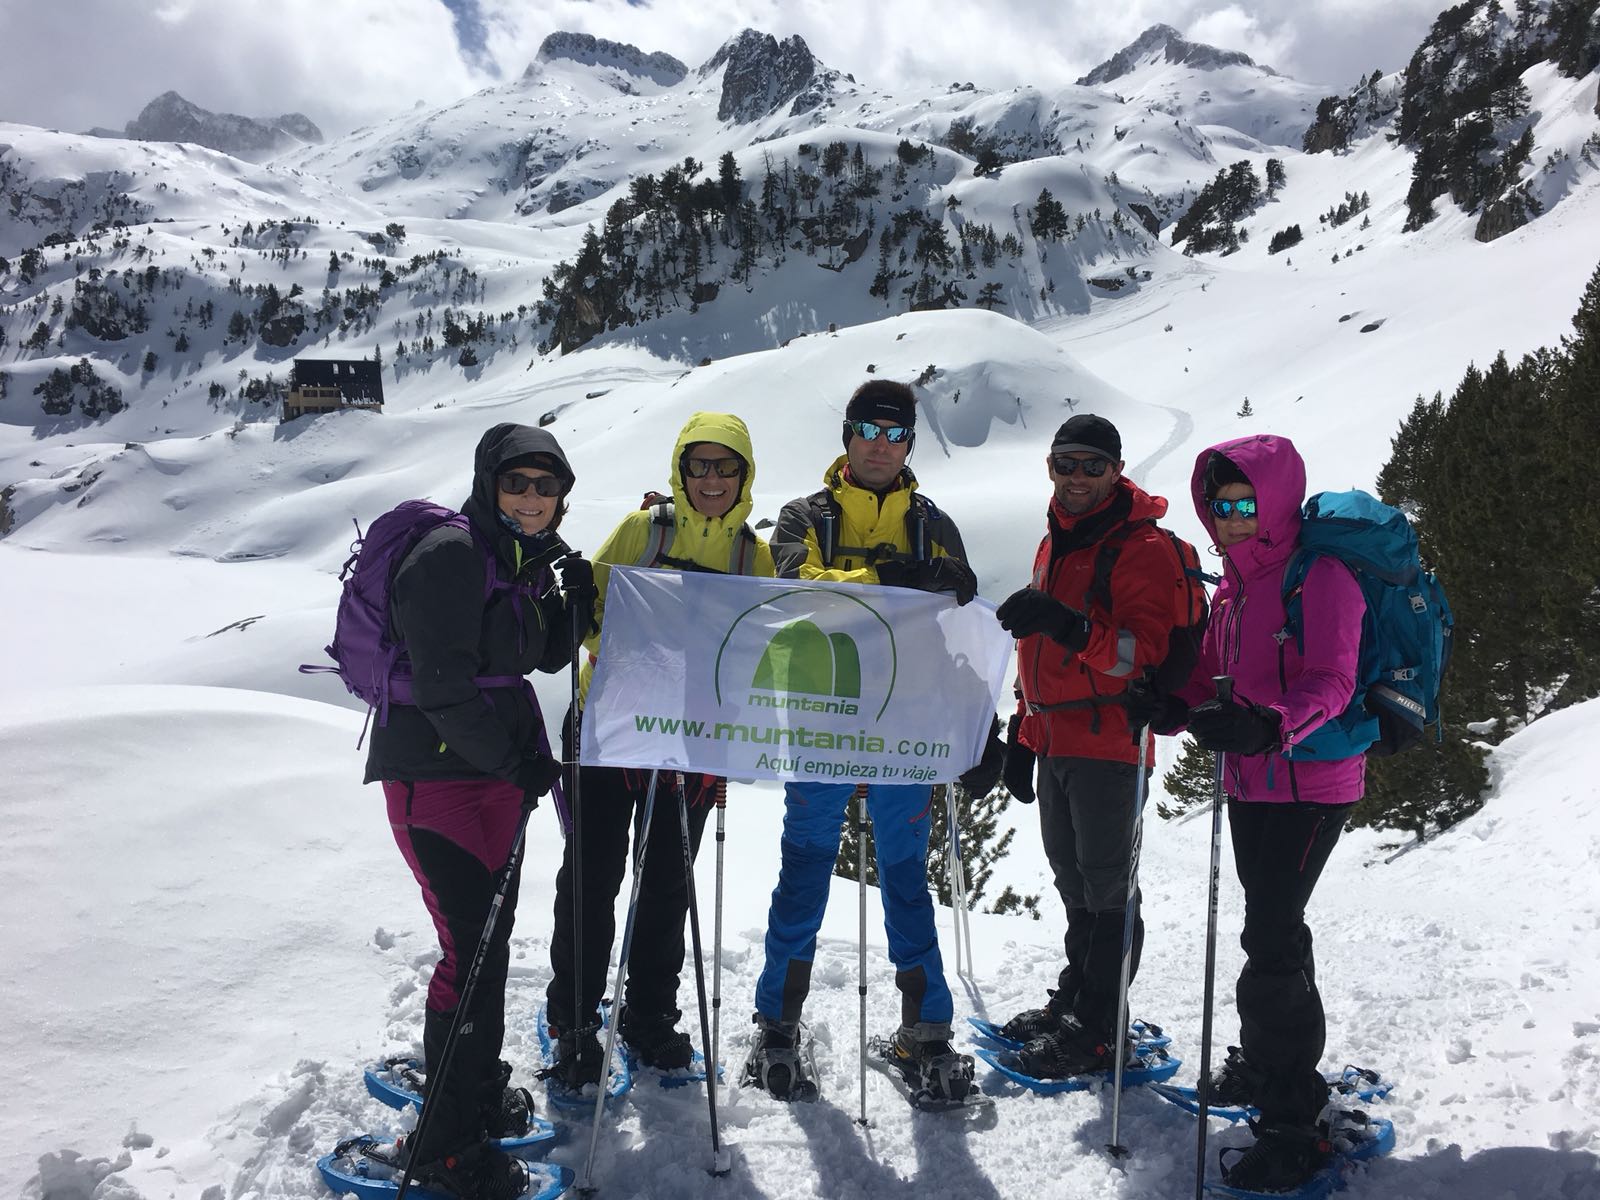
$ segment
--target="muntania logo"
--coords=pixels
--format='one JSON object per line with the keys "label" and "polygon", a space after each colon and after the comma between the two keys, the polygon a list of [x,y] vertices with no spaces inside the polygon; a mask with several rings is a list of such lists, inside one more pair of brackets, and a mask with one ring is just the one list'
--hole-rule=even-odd
{"label": "muntania logo", "polygon": [[896,658],[892,628],[874,608],[855,598],[812,589],[797,589],[764,602],[739,615],[723,640],[716,665],[718,698],[721,702],[723,659],[730,658],[729,669],[737,672],[741,660],[748,663],[755,646],[745,634],[762,628],[758,622],[739,629],[744,619],[762,608],[778,605],[790,597],[803,597],[810,612],[780,627],[766,642],[749,677],[746,704],[756,707],[851,716],[859,715],[863,689],[862,655],[855,638],[844,632],[826,632],[817,621],[826,615],[816,611],[818,599],[859,604],[881,624],[888,651],[888,684],[877,717],[886,710],[894,682]]}

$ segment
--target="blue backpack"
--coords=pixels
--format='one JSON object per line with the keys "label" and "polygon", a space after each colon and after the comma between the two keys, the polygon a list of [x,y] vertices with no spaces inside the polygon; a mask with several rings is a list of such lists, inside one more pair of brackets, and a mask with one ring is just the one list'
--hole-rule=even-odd
{"label": "blue backpack", "polygon": [[1386,757],[1419,743],[1427,727],[1440,721],[1439,691],[1452,652],[1454,620],[1443,589],[1434,573],[1421,567],[1417,538],[1405,514],[1361,490],[1314,494],[1304,506],[1299,548],[1286,566],[1283,588],[1286,623],[1279,637],[1281,675],[1284,643],[1291,637],[1304,653],[1301,591],[1308,572],[1319,554],[1335,557],[1353,570],[1365,602],[1356,687],[1347,708],[1286,752],[1289,758],[1332,761],[1366,753]]}

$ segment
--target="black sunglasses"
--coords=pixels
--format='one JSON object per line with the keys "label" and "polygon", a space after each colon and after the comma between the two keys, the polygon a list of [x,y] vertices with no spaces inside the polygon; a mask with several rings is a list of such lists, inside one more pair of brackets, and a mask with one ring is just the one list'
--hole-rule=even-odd
{"label": "black sunglasses", "polygon": [[714,471],[717,477],[727,479],[739,477],[744,472],[744,462],[740,457],[708,458],[686,457],[683,463],[686,474],[690,477],[698,479],[706,477]]}
{"label": "black sunglasses", "polygon": [[874,441],[882,434],[890,444],[900,444],[911,440],[913,431],[910,427],[897,425],[885,427],[869,421],[846,421],[846,426],[856,435],[867,441]]}
{"label": "black sunglasses", "polygon": [[1102,477],[1112,464],[1107,460],[1097,457],[1086,459],[1078,459],[1063,455],[1051,455],[1051,464],[1056,474],[1065,477],[1069,477],[1081,469],[1086,476],[1096,478]]}
{"label": "black sunglasses", "polygon": [[1253,519],[1257,517],[1257,501],[1255,497],[1245,497],[1233,500],[1213,499],[1209,501],[1210,510],[1218,519],[1229,519],[1232,515],[1244,519]]}
{"label": "black sunglasses", "polygon": [[521,495],[527,492],[530,488],[543,497],[557,497],[562,495],[566,489],[566,482],[559,477],[551,475],[533,477],[512,472],[501,475],[498,481],[499,490],[508,494]]}

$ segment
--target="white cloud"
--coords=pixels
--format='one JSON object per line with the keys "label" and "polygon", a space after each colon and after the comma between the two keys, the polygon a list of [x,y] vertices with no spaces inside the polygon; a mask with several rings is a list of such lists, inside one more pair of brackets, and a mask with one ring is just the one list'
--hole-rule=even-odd
{"label": "white cloud", "polygon": [[[1283,72],[1339,90],[1373,67],[1401,68],[1437,11],[1437,0],[1179,0],[1130,0],[1113,6],[1094,0],[888,0],[863,5],[847,0],[665,0],[635,6],[624,0],[478,0],[487,56],[506,78],[517,76],[548,33],[565,28],[674,54],[694,68],[740,28],[755,27],[781,37],[798,32],[824,61],[871,86],[885,88],[967,81],[994,87],[1067,84],[1157,21],[1171,24],[1195,39],[1243,50]],[[8,50],[0,80],[0,118],[77,130],[96,124],[119,127],[162,90],[175,89],[202,106],[259,116],[301,110],[332,134],[424,102],[442,104],[497,81],[460,54],[450,11],[438,0],[165,0],[158,9],[120,0],[0,0],[0,41]]]}

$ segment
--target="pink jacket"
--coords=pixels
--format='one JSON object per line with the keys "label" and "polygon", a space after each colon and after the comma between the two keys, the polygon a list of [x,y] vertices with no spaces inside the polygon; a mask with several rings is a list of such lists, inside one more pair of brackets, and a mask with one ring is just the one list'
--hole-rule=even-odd
{"label": "pink jacket", "polygon": [[[1273,709],[1281,715],[1284,747],[1289,747],[1346,707],[1354,691],[1364,606],[1360,588],[1347,566],[1327,556],[1315,560],[1302,590],[1304,654],[1291,639],[1278,638],[1287,620],[1281,594],[1285,569],[1298,541],[1305,490],[1305,464],[1288,437],[1255,435],[1218,444],[1198,455],[1190,486],[1200,519],[1215,540],[1216,530],[1204,493],[1204,469],[1213,450],[1239,466],[1257,492],[1258,537],[1223,552],[1224,578],[1216,593],[1199,661],[1180,697],[1190,707],[1214,695],[1213,675],[1232,675],[1236,700]],[[1261,756],[1225,755],[1225,790],[1234,799],[1245,802],[1347,804],[1360,800],[1364,788],[1365,756],[1329,761],[1297,760],[1277,749]]]}

